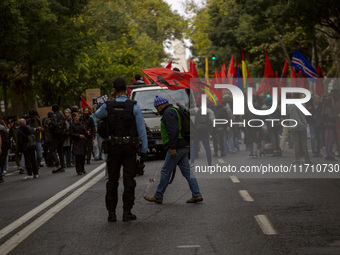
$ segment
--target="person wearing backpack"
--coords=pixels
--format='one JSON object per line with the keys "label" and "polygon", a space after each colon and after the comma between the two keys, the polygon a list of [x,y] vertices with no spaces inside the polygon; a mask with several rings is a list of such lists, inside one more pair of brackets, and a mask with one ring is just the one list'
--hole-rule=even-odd
{"label": "person wearing backpack", "polygon": [[172,173],[176,167],[178,165],[183,175],[186,179],[192,192],[192,197],[185,202],[190,203],[195,203],[203,201],[203,198],[200,192],[197,181],[190,169],[188,156],[189,152],[189,141],[183,138],[181,132],[181,120],[177,109],[170,104],[167,99],[161,96],[156,96],[154,102],[154,106],[162,117],[161,122],[161,131],[162,141],[165,147],[166,153],[165,161],[161,171],[161,178],[154,196],[144,196],[144,199],[150,202],[154,202],[161,205],[163,201],[163,196],[168,185]]}
{"label": "person wearing backpack", "polygon": [[36,138],[35,134],[34,129],[26,125],[26,120],[24,119],[19,119],[18,141],[18,150],[24,154],[26,167],[27,171],[27,176],[22,179],[27,180],[35,178],[39,178],[38,169],[35,155],[36,145]]}
{"label": "person wearing backpack", "polygon": [[[64,117],[62,113],[59,109],[59,106],[55,104],[55,105],[52,106],[52,110],[54,114],[52,123],[50,126],[50,130],[52,137],[50,147],[50,153],[52,160],[55,162],[55,166],[51,173],[61,172],[65,172],[65,168],[66,168],[64,155],[63,148],[63,144],[65,139],[66,131],[66,123]],[[59,160],[58,158],[59,155]]]}

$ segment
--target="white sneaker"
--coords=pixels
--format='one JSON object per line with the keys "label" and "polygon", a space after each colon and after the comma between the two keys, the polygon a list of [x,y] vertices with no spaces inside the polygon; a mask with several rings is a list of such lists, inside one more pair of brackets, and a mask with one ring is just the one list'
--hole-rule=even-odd
{"label": "white sneaker", "polygon": [[3,171],[3,174],[7,174],[7,171]]}
{"label": "white sneaker", "polygon": [[24,177],[23,180],[33,179],[33,176],[32,175],[28,175]]}
{"label": "white sneaker", "polygon": [[36,178],[39,178],[39,174],[37,174],[32,177]]}

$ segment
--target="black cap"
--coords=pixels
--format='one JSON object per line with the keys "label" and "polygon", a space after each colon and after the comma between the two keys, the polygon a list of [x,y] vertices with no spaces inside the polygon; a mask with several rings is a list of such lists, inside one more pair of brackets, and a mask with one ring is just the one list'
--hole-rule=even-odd
{"label": "black cap", "polygon": [[113,87],[116,91],[117,92],[125,91],[127,88],[126,89],[126,84],[124,79],[120,77],[119,77],[115,79],[113,83]]}

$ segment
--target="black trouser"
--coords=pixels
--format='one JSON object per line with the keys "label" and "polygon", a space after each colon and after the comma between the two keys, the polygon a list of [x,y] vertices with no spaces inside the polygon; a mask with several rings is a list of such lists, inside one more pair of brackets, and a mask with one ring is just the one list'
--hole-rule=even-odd
{"label": "black trouser", "polygon": [[137,148],[129,144],[123,145],[115,145],[110,147],[108,156],[107,163],[109,178],[106,185],[107,192],[106,195],[106,206],[108,211],[115,212],[118,201],[118,191],[120,172],[121,166],[123,166],[123,182],[124,186],[123,201],[123,207],[124,211],[131,210],[134,204],[135,196],[135,191],[136,183],[134,179],[136,175],[137,167],[136,160],[136,156]]}
{"label": "black trouser", "polygon": [[50,143],[49,141],[45,141],[42,145],[43,149],[43,157],[47,166],[50,166],[48,167],[52,166],[52,162],[51,161],[49,147],[50,147]]}
{"label": "black trouser", "polygon": [[75,155],[75,164],[76,172],[78,173],[85,172],[85,167],[84,169],[85,161],[85,155]]}
{"label": "black trouser", "polygon": [[23,152],[25,158],[25,162],[27,173],[28,175],[32,175],[32,171],[34,175],[37,175],[38,173],[37,162],[36,164],[35,150],[28,150]]}
{"label": "black trouser", "polygon": [[225,154],[224,139],[225,130],[219,129],[220,130],[215,129],[213,132],[213,140],[214,154],[217,155],[218,155],[218,148],[220,151],[222,156],[223,155]]}
{"label": "black trouser", "polygon": [[92,137],[88,137],[86,140],[87,154],[87,162],[90,162],[93,148],[93,141]]}
{"label": "black trouser", "polygon": [[280,150],[280,137],[279,139],[280,126],[275,125],[274,127],[268,126],[267,128],[272,146],[274,152],[279,152]]}
{"label": "black trouser", "polygon": [[[53,138],[51,141],[50,147],[49,148],[52,161],[54,161],[56,167],[60,166],[59,165],[63,168],[65,168],[65,162],[63,150],[63,144],[64,140],[62,139]],[[59,156],[59,159],[58,161],[58,157]],[[57,154],[58,152],[58,156],[57,156]]]}

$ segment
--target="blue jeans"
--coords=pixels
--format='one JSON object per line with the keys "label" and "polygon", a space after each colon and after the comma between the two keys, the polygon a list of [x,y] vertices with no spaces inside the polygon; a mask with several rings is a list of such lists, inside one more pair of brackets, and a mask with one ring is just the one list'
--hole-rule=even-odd
{"label": "blue jeans", "polygon": [[198,145],[201,140],[205,149],[208,163],[208,165],[211,165],[212,161],[211,150],[209,140],[209,134],[205,134],[207,135],[202,135],[199,137],[194,139],[193,142],[190,152],[190,154],[191,162],[194,163],[196,157]]}
{"label": "blue jeans", "polygon": [[20,162],[20,168],[23,170],[27,169],[25,167],[25,160],[23,152],[22,155]]}
{"label": "blue jeans", "polygon": [[40,168],[40,164],[42,159],[42,144],[41,142],[37,142],[36,145],[36,155],[37,163],[37,167]]}
{"label": "blue jeans", "polygon": [[180,169],[182,174],[186,179],[192,192],[192,197],[197,197],[201,195],[197,181],[193,173],[191,172],[188,158],[189,148],[180,148],[176,149],[177,155],[176,157],[172,157],[170,153],[170,149],[167,150],[164,164],[161,171],[161,178],[158,186],[156,191],[154,195],[157,198],[162,198],[168,185],[171,175],[176,166],[178,165]]}
{"label": "blue jeans", "polygon": [[71,151],[71,146],[63,146],[63,148],[65,159],[67,165],[70,165],[71,163],[72,152]]}

